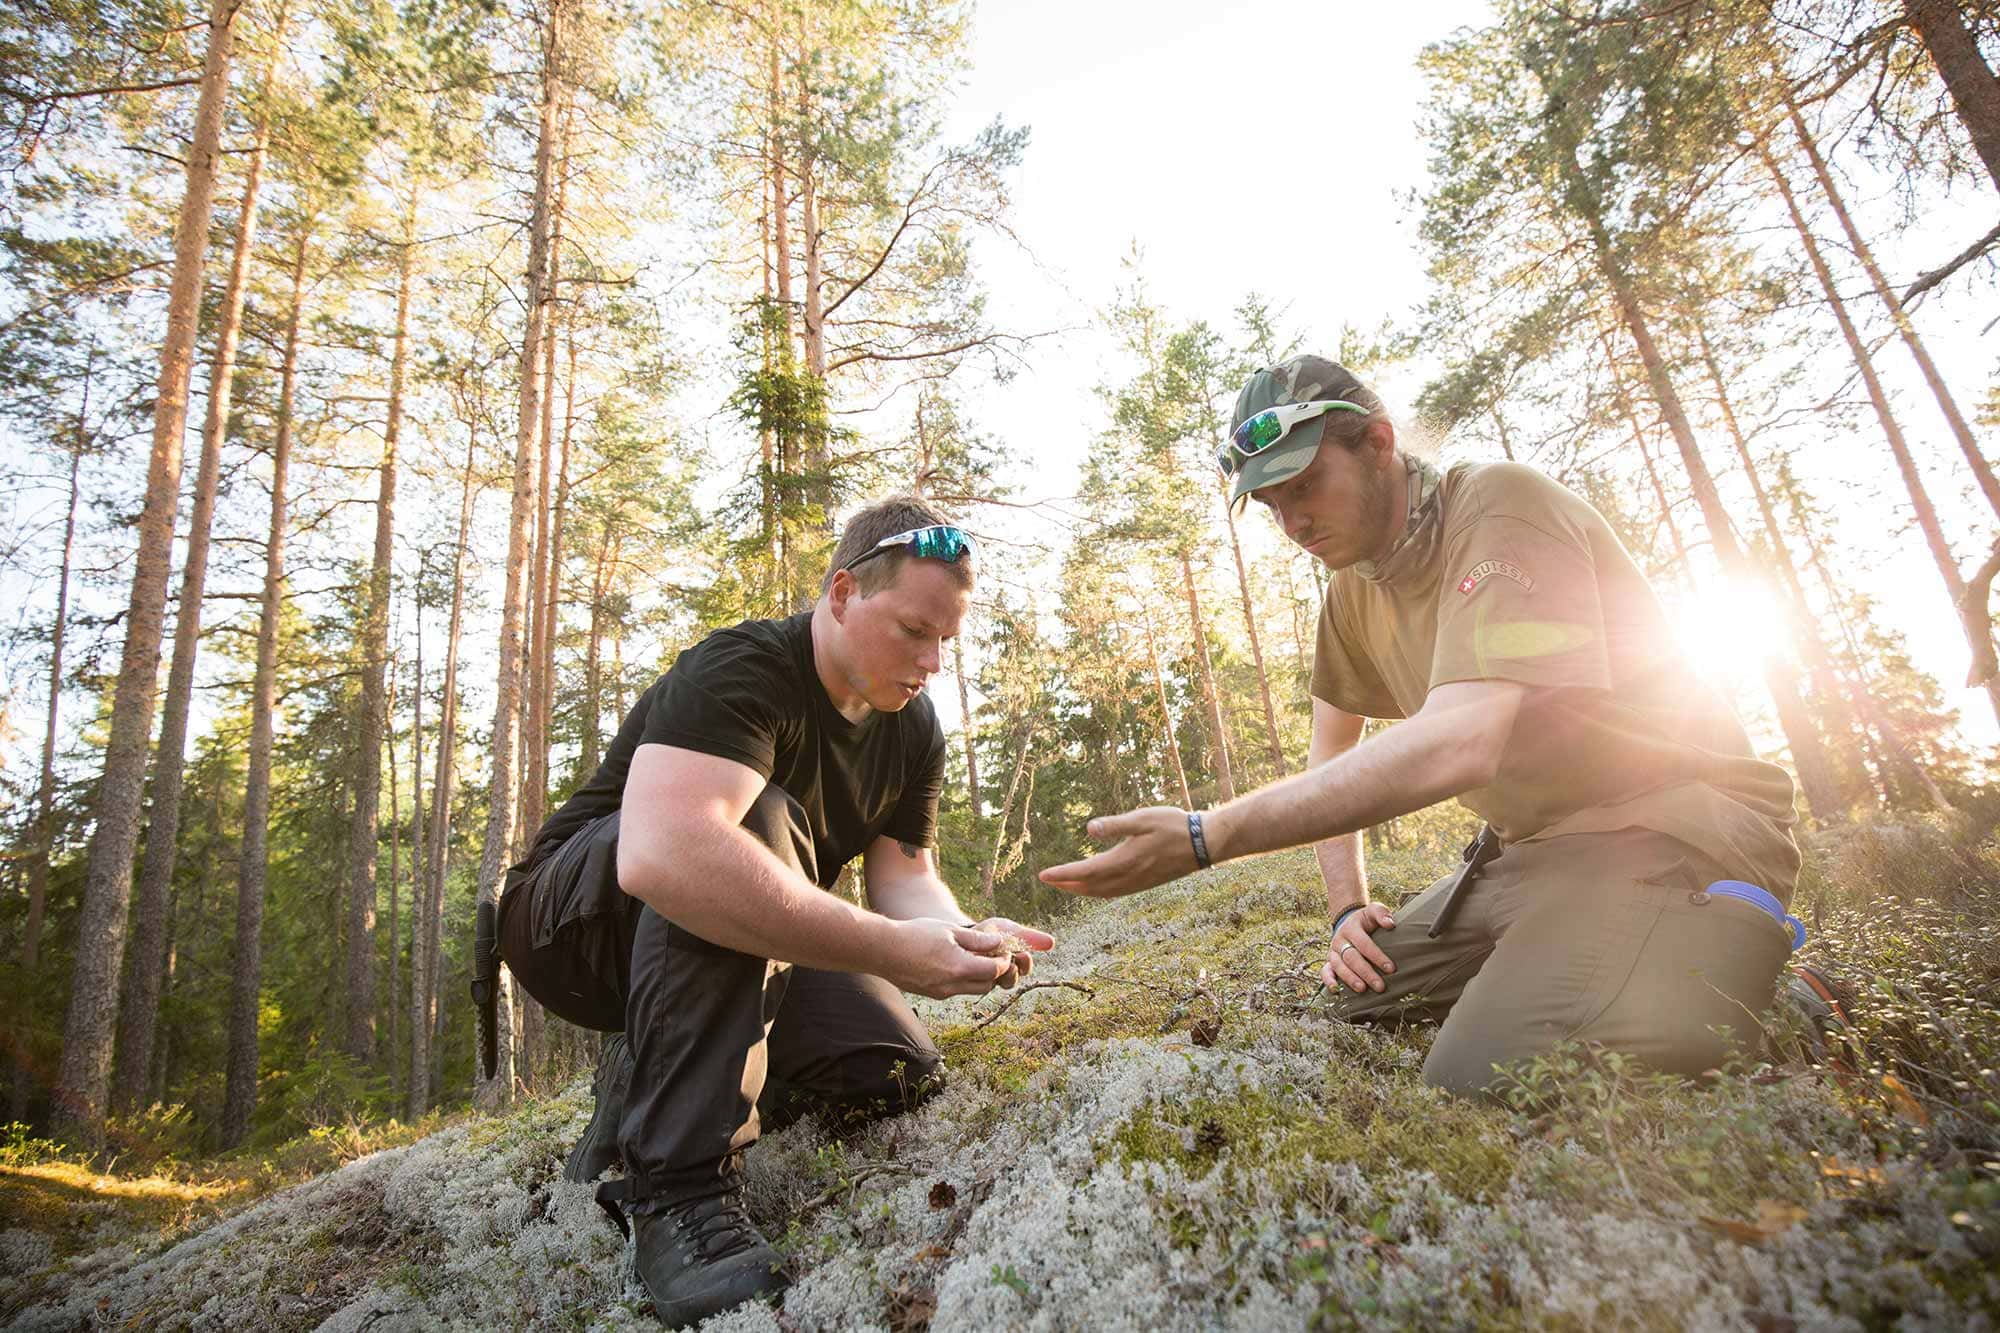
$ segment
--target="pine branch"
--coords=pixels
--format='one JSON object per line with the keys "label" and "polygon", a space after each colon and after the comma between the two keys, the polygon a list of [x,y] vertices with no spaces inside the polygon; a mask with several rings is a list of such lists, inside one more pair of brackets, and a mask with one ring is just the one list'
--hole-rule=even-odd
{"label": "pine branch", "polygon": [[1993,641],[1990,599],[1993,581],[2000,572],[2000,539],[1996,539],[1993,551],[1967,582],[1958,604],[1968,630],[1970,642],[1974,645],[1967,686],[1983,686],[2000,674],[2000,661],[1997,661]]}
{"label": "pine branch", "polygon": [[1983,255],[2000,242],[2000,225],[1996,225],[1993,229],[1957,256],[1939,268],[1925,273],[1918,277],[1901,296],[1902,304],[1907,307],[1919,296],[1939,285],[1962,267]]}

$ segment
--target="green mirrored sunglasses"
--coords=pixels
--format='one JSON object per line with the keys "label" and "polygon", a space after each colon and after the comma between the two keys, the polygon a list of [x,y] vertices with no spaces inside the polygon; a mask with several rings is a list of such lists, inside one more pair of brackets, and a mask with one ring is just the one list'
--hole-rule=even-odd
{"label": "green mirrored sunglasses", "polygon": [[901,548],[913,556],[953,563],[974,550],[975,544],[971,536],[958,527],[950,525],[934,525],[899,533],[884,538],[873,547],[848,562],[842,568],[851,571],[867,560],[885,551]]}
{"label": "green mirrored sunglasses", "polygon": [[1252,457],[1273,447],[1298,425],[1338,411],[1366,414],[1369,408],[1343,400],[1322,400],[1292,404],[1281,404],[1257,413],[1243,421],[1216,453],[1216,462],[1224,477],[1233,477],[1237,470]]}

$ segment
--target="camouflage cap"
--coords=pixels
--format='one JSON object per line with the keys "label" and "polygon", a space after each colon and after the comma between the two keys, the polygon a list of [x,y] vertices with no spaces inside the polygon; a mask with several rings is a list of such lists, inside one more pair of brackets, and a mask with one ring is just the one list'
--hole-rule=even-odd
{"label": "camouflage cap", "polygon": [[[1345,367],[1320,356],[1302,355],[1253,374],[1239,392],[1230,421],[1231,434],[1252,416],[1276,405],[1344,399],[1377,414],[1384,409],[1380,398]],[[1319,449],[1325,424],[1324,417],[1299,424],[1273,447],[1246,460],[1231,479],[1230,502],[1234,504],[1256,490],[1290,479],[1309,465]]]}

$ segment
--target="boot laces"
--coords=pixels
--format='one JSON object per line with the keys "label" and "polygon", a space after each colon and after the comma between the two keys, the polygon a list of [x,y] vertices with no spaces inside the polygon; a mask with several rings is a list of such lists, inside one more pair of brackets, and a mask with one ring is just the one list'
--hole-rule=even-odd
{"label": "boot laces", "polygon": [[676,1226],[702,1261],[713,1263],[757,1247],[763,1240],[742,1208],[740,1198],[732,1191],[697,1199],[675,1208]]}

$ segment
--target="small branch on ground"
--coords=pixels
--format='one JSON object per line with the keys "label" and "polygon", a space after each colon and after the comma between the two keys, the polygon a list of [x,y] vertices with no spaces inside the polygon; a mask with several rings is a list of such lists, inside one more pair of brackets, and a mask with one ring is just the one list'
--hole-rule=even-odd
{"label": "small branch on ground", "polygon": [[1011,1009],[1026,993],[1040,989],[1062,988],[1074,990],[1093,997],[1095,993],[1092,988],[1080,982],[1056,980],[1026,983],[1016,988],[1014,992],[991,1013],[974,1025],[968,1032],[977,1032],[992,1023]]}
{"label": "small branch on ground", "polygon": [[806,1202],[797,1209],[794,1216],[801,1218],[836,1201],[843,1195],[851,1191],[867,1180],[884,1174],[917,1174],[918,1167],[896,1163],[876,1163],[865,1167],[838,1182],[834,1187]]}

